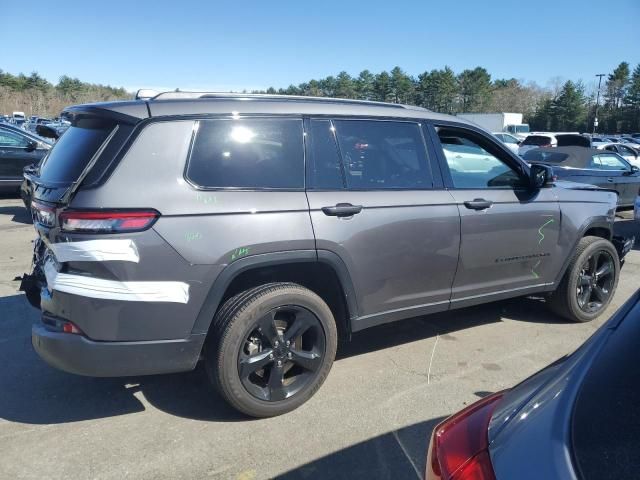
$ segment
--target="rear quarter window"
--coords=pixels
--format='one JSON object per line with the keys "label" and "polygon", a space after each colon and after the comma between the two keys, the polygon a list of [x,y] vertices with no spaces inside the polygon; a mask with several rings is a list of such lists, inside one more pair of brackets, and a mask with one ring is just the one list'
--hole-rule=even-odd
{"label": "rear quarter window", "polygon": [[94,121],[86,120],[68,128],[43,160],[40,167],[39,178],[43,183],[60,184],[69,184],[77,180],[82,172],[110,135],[115,127],[112,123],[101,121]]}
{"label": "rear quarter window", "polygon": [[196,185],[203,188],[286,189],[304,189],[304,151],[302,119],[269,119],[229,119],[201,120],[198,125],[186,171],[187,178]]}

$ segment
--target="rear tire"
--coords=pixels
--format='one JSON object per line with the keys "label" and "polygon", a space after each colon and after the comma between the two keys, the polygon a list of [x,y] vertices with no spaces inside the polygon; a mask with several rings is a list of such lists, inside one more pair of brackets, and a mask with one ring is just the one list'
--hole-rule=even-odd
{"label": "rear tire", "polygon": [[337,334],[335,322],[330,308],[317,294],[299,285],[291,283],[272,283],[253,288],[240,293],[226,301],[214,318],[209,337],[205,346],[204,363],[209,378],[229,404],[241,412],[254,417],[271,417],[291,411],[306,402],[320,387],[326,378],[334,360],[337,346]]}
{"label": "rear tire", "polygon": [[560,284],[550,297],[548,302],[551,310],[560,316],[576,322],[589,322],[600,316],[610,303],[618,283],[620,268],[619,259],[615,247],[608,240],[598,237],[588,236],[581,239],[577,247],[574,255]]}

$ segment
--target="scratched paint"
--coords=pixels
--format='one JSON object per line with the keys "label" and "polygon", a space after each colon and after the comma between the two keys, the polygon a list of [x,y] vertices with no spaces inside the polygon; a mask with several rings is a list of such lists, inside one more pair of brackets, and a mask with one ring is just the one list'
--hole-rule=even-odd
{"label": "scratched paint", "polygon": [[231,255],[231,261],[233,261],[237,259],[245,256],[249,254],[251,248],[247,247],[243,247],[234,250]]}

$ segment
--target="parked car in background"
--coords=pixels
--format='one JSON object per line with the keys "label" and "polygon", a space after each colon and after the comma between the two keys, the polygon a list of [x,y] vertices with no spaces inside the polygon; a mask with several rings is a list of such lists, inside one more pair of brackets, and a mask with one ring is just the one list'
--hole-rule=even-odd
{"label": "parked car in background", "polygon": [[52,120],[47,118],[37,117],[31,117],[29,121],[26,125],[26,129],[34,133],[37,133],[37,126],[40,125],[46,125],[52,123]]}
{"label": "parked car in background", "polygon": [[[558,360],[511,389],[491,394],[445,420],[433,430],[427,456],[425,480],[531,480],[550,479],[608,480],[637,479],[640,453],[640,417],[637,412],[640,401],[640,348],[640,291],[638,291],[575,352]],[[605,280],[602,286],[590,287],[595,271],[587,270],[582,280],[592,293],[612,286],[611,280]],[[599,267],[600,279],[606,279],[612,265],[605,262]]]}
{"label": "parked car in background", "polygon": [[[565,318],[579,322],[593,321],[605,310],[614,293],[624,250],[613,232],[616,195],[608,190],[553,183],[549,165],[528,165],[487,132],[462,119],[411,106],[340,99],[264,95],[168,92],[149,99],[68,107],[65,113],[73,123],[33,174],[34,258],[32,273],[23,275],[21,289],[42,314],[32,331],[33,346],[44,360],[65,371],[92,376],[116,376],[189,371],[202,359],[209,379],[232,406],[250,416],[276,416],[300,406],[320,388],[333,363],[338,337],[388,322],[524,295],[548,295],[548,305]],[[589,261],[604,269],[594,297],[575,293]]]}
{"label": "parked car in background", "polygon": [[618,208],[633,207],[635,199],[640,189],[640,169],[629,163],[617,153],[589,148],[573,146],[569,147],[541,148],[532,150],[525,153],[524,160],[531,164],[538,163],[552,166],[554,173],[559,179],[611,189],[615,190],[618,194]]}
{"label": "parked car in background", "polygon": [[518,155],[518,149],[520,144],[522,140],[519,138],[509,133],[499,132],[495,132],[492,134],[500,140],[512,151]]}
{"label": "parked car in background", "polygon": [[507,132],[517,137],[522,140],[528,135],[530,129],[528,124],[523,123],[523,113],[512,113],[501,112],[497,113],[459,113],[455,115],[473,123],[488,131]]}
{"label": "parked car in background", "polygon": [[610,151],[617,153],[621,156],[628,162],[633,165],[640,167],[640,156],[639,152],[627,144],[619,143],[603,143],[605,144],[600,144],[595,148],[603,150]]}
{"label": "parked car in background", "polygon": [[520,144],[518,150],[518,154],[522,157],[527,151],[541,147],[551,147],[557,145],[557,141],[554,135],[550,134],[542,133],[533,133],[525,138]]}
{"label": "parked car in background", "polygon": [[28,166],[39,162],[52,146],[49,142],[13,125],[5,124],[0,124],[0,191],[5,192],[18,192],[21,187],[23,179],[23,169]]}

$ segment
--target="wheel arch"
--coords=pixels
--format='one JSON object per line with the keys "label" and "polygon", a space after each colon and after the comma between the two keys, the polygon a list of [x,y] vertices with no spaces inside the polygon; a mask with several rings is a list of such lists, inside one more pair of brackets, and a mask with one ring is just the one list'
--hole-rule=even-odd
{"label": "wheel arch", "polygon": [[331,308],[340,335],[349,339],[351,332],[351,319],[357,317],[357,308],[355,292],[347,267],[337,254],[328,251],[297,250],[262,254],[242,258],[226,266],[215,280],[208,293],[197,317],[192,333],[197,334],[207,333],[217,311],[227,299],[239,292],[260,284],[274,282],[292,282],[300,284],[318,294]]}
{"label": "wheel arch", "polygon": [[577,246],[581,239],[587,236],[596,236],[611,241],[613,234],[613,226],[610,220],[605,216],[595,216],[587,219],[578,230],[571,249],[566,257],[560,270],[554,282],[554,286],[557,286],[563,278],[570,263]]}

